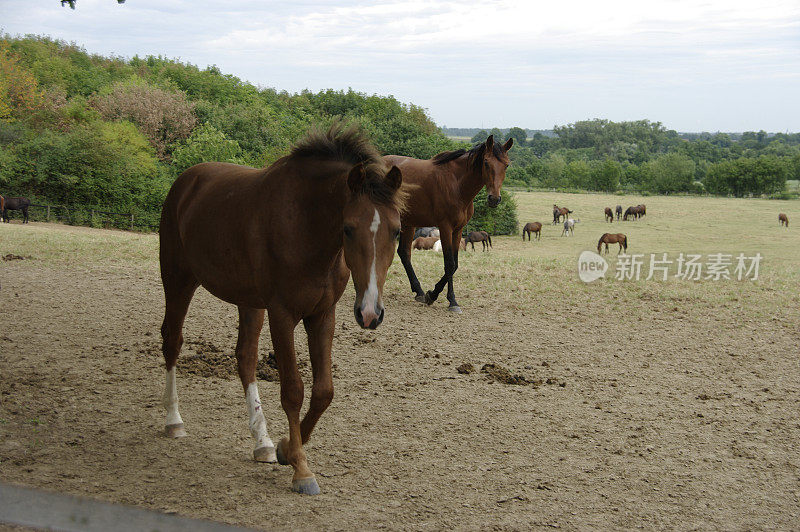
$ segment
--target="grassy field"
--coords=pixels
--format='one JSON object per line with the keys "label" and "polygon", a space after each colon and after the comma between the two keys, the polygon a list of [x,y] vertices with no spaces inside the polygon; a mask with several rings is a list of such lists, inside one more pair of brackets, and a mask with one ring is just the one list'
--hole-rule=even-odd
{"label": "grassy field", "polygon": [[[199,290],[187,317],[184,348],[178,364],[181,407],[190,437],[177,441],[163,439],[163,369],[158,331],[163,314],[156,235],[45,224],[0,224],[0,254],[25,257],[0,261],[0,475],[4,481],[260,528],[285,529],[299,521],[303,528],[392,529],[795,529],[800,515],[797,487],[800,392],[797,346],[800,341],[800,233],[778,227],[777,212],[786,212],[792,225],[800,219],[800,202],[683,197],[647,197],[517,192],[520,222],[542,221],[542,241],[523,242],[520,236],[494,238],[493,250],[461,252],[455,284],[463,315],[446,312],[444,296],[430,308],[413,301],[400,261],[393,261],[384,290],[386,318],[377,331],[360,331],[352,318],[353,290],[349,285],[339,304],[333,350],[336,397],[306,449],[324,494],[299,501],[289,490],[289,471],[253,463],[242,389],[233,371],[221,369],[212,376],[191,373],[193,365],[208,355],[231,360],[236,334],[236,309]],[[606,278],[586,285],[577,278],[577,258],[583,250],[594,250],[602,232],[628,234],[630,253],[697,253],[762,254],[759,280],[615,280],[616,249],[612,246]],[[272,439],[286,433],[277,382],[259,381]],[[418,250],[411,256],[425,290],[442,275],[442,255]],[[646,203],[648,215],[638,222],[604,223],[602,208]],[[561,237],[561,226],[551,226],[553,203],[573,209],[575,237]],[[481,372],[483,364],[496,364],[526,378],[528,385],[505,385]],[[297,327],[298,360],[308,360],[305,333]],[[477,369],[469,375],[455,370],[467,362]],[[267,331],[262,333],[262,354],[271,349]],[[303,378],[310,390],[309,367],[303,366]]]}

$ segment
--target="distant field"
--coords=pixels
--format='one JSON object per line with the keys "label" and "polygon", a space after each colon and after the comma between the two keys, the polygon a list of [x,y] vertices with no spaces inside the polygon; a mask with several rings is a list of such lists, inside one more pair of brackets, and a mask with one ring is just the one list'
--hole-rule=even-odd
{"label": "distant field", "polygon": [[[523,242],[520,236],[495,237],[492,251],[461,252],[455,286],[464,314],[447,313],[444,295],[430,308],[413,301],[400,261],[392,262],[384,292],[386,320],[375,332],[358,330],[352,317],[353,289],[349,286],[339,304],[333,352],[336,397],[305,450],[324,493],[301,500],[289,491],[291,471],[253,462],[242,388],[232,372],[221,370],[211,377],[190,372],[205,357],[232,356],[237,334],[235,309],[200,290],[187,315],[184,349],[178,363],[181,409],[189,436],[177,442],[161,437],[165,413],[160,402],[164,380],[159,331],[164,308],[157,263],[158,235],[43,224],[0,224],[0,254],[25,258],[0,261],[0,465],[3,481],[272,530],[300,518],[307,528],[376,529],[794,529],[800,521],[797,486],[800,396],[800,290],[800,202],[682,197],[649,197],[517,192],[520,222],[539,221],[544,225],[541,241]],[[758,281],[618,281],[612,278],[617,250],[612,246],[608,278],[586,285],[578,279],[576,261],[581,250],[594,250],[602,232],[624,232],[630,239],[629,253],[760,253],[764,256]],[[287,433],[277,382],[258,382],[272,439]],[[442,275],[442,254],[418,250],[411,257],[425,289]],[[602,207],[646,203],[648,216],[637,222],[605,224]],[[562,227],[550,225],[553,202],[570,208],[578,222],[574,237],[560,237]],[[503,384],[480,370],[489,363],[523,377],[523,385]],[[299,361],[308,360],[305,334],[301,326],[296,331]],[[777,212],[788,214],[790,229],[778,227]],[[272,348],[267,330],[262,333],[262,354]],[[311,386],[308,366],[302,367],[307,393]],[[461,364],[473,364],[475,373],[459,373]]]}

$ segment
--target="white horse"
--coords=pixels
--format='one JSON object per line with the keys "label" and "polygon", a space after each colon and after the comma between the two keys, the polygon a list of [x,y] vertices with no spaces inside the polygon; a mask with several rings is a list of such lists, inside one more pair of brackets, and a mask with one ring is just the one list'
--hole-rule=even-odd
{"label": "white horse", "polygon": [[580,222],[580,219],[574,219],[568,218],[570,219],[565,220],[563,224],[564,229],[561,236],[565,236],[569,231],[569,236],[574,236],[574,225]]}
{"label": "white horse", "polygon": [[433,251],[441,253],[442,251],[442,247],[441,240],[437,240],[434,244],[433,247]]}

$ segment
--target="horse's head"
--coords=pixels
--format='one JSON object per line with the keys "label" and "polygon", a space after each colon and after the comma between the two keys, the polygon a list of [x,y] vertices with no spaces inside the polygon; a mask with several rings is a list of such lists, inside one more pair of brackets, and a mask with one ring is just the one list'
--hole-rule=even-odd
{"label": "horse's head", "polygon": [[487,202],[488,206],[493,208],[500,204],[501,198],[500,190],[506,174],[506,170],[510,163],[507,153],[513,145],[513,138],[509,138],[503,146],[499,146],[495,143],[492,134],[487,139],[480,153],[482,157],[482,174],[488,194]]}
{"label": "horse's head", "polygon": [[343,213],[343,244],[345,261],[351,272],[356,294],[354,312],[356,320],[362,328],[375,329],[383,321],[384,307],[382,303],[382,292],[387,272],[393,258],[395,241],[400,231],[400,212],[403,202],[400,190],[402,179],[400,170],[394,166],[384,175],[379,175],[372,169],[368,172],[363,164],[357,164],[350,172],[348,178],[349,195]]}

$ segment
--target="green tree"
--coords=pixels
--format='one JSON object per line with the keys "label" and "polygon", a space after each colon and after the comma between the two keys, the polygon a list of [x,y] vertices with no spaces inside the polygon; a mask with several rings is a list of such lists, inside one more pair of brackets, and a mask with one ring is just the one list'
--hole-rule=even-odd
{"label": "green tree", "polygon": [[229,139],[220,131],[210,124],[206,124],[196,129],[189,138],[182,142],[173,153],[172,162],[174,167],[180,172],[198,163],[212,161],[237,163],[242,165],[241,155],[242,151],[237,141]]}

